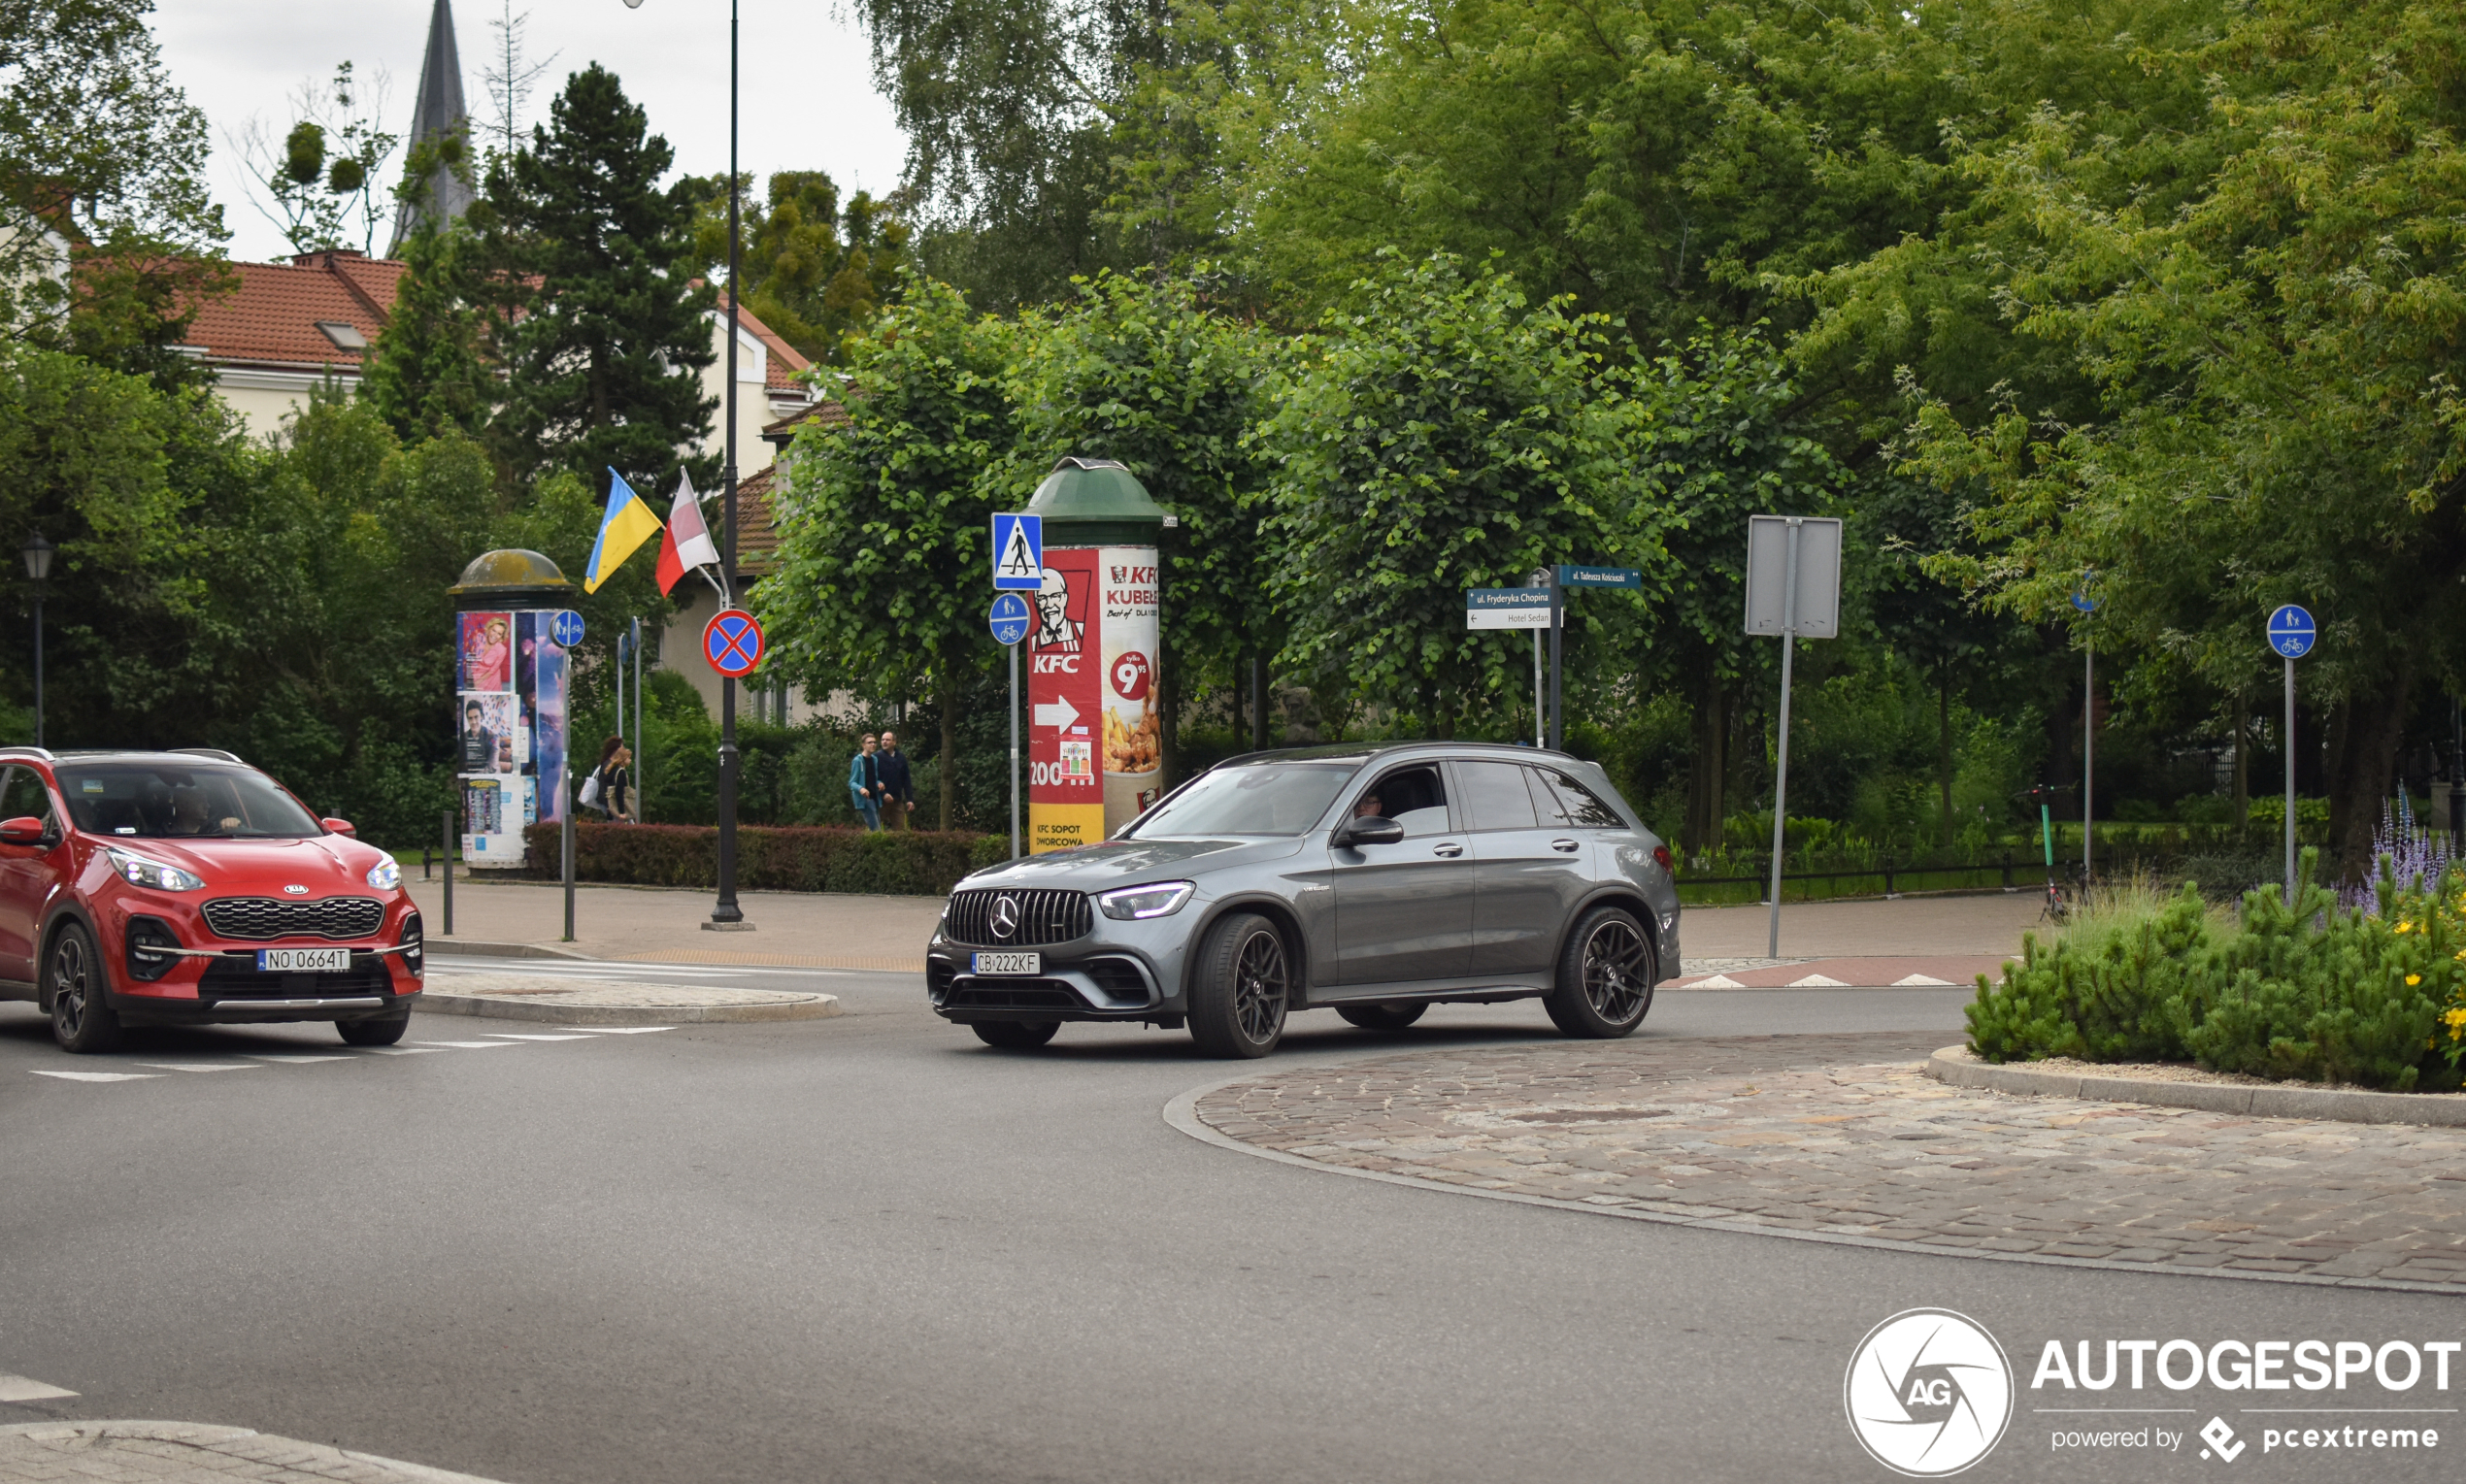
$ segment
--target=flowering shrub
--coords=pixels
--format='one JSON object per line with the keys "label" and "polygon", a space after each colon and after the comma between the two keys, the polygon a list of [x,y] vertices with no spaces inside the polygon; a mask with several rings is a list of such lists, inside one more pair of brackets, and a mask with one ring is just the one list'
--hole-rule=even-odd
{"label": "flowering shrub", "polygon": [[2192,1060],[2215,1070],[2287,1079],[2349,1082],[2402,1090],[2457,1087],[2466,1051],[2466,872],[2443,862],[2444,875],[2403,888],[2387,856],[2367,904],[2347,904],[2313,878],[2318,851],[2305,850],[2291,907],[2275,885],[2245,894],[2239,926],[2220,927],[2191,884],[2165,906],[2082,943],[2060,939],[2049,951],[2027,936],[2021,960],[2007,965],[2000,984],[1980,976],[1978,997],[1968,1008],[1972,1049],[1988,1061],[2069,1056],[2090,1061]]}

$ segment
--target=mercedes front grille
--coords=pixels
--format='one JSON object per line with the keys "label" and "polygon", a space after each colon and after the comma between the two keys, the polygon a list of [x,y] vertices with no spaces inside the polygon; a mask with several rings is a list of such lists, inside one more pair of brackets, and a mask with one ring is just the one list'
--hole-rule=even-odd
{"label": "mercedes front grille", "polygon": [[[976,889],[952,893],[950,901],[947,934],[953,941],[992,947],[1035,946],[1071,941],[1093,931],[1093,909],[1083,892],[1053,889]],[[998,930],[1006,920],[1013,924],[1007,936]]]}

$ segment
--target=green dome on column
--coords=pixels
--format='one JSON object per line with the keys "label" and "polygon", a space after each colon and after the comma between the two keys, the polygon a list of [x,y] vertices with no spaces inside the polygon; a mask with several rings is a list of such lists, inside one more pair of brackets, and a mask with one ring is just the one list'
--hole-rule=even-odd
{"label": "green dome on column", "polygon": [[1118,461],[1065,455],[1040,484],[1026,507],[1027,512],[1043,516],[1045,543],[1053,546],[1154,545],[1160,532],[1175,519],[1153,500],[1141,482]]}

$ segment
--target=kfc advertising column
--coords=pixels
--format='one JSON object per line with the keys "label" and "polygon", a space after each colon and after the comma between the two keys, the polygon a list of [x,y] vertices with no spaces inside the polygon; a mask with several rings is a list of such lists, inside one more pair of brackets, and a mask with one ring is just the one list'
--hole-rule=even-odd
{"label": "kfc advertising column", "polygon": [[1161,663],[1157,534],[1171,519],[1122,465],[1109,460],[1066,456],[1039,487],[1026,510],[1044,518],[1044,570],[1025,655],[1028,672],[1028,850],[1033,854],[1097,842],[1144,810],[1160,794],[1160,728],[1156,688]]}

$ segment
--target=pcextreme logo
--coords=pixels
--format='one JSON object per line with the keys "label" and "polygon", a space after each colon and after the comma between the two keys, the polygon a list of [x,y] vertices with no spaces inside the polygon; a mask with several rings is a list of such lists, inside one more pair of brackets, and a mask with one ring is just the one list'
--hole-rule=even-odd
{"label": "pcextreme logo", "polygon": [[1983,1328],[1963,1315],[1947,1309],[1916,1308],[1894,1315],[1872,1329],[1853,1351],[1845,1379],[1845,1407],[1852,1433],[1879,1464],[1910,1477],[1939,1477],[1959,1473],[1986,1456],[2002,1437],[2015,1409],[2015,1376],[2001,1347]]}

